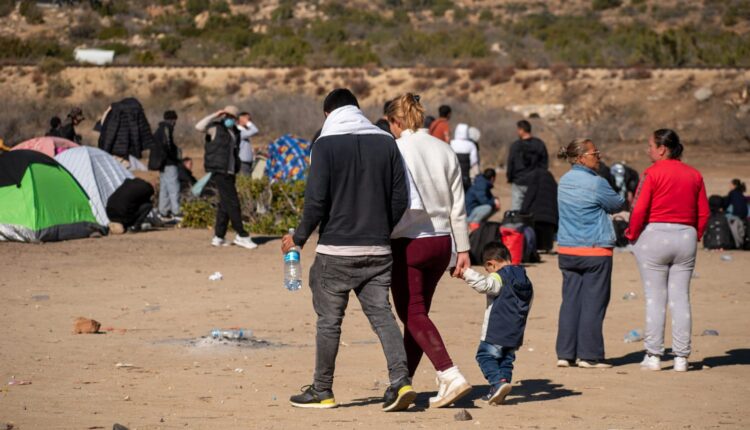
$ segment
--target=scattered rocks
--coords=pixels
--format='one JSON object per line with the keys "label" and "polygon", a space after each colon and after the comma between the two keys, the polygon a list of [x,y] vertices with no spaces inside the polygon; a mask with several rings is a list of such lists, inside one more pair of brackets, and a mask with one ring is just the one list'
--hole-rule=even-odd
{"label": "scattered rocks", "polygon": [[98,333],[101,326],[99,322],[95,320],[82,317],[78,317],[75,321],[73,330],[74,334],[91,334]]}
{"label": "scattered rocks", "polygon": [[713,92],[711,88],[709,87],[702,87],[697,90],[693,94],[695,99],[700,102],[704,102],[711,98],[713,96]]}
{"label": "scattered rocks", "polygon": [[129,428],[120,424],[116,423],[113,426],[113,430],[129,430]]}
{"label": "scattered rocks", "polygon": [[459,412],[454,415],[455,422],[456,421],[469,421],[473,419],[472,415],[465,409],[461,409]]}

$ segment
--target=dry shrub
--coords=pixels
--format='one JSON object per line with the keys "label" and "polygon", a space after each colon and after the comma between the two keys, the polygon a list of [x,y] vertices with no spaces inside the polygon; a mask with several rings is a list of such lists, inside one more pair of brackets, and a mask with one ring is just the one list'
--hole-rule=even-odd
{"label": "dry shrub", "polygon": [[296,85],[302,87],[300,86],[304,86],[305,82],[304,78],[300,77],[295,82]]}
{"label": "dry shrub", "polygon": [[265,74],[265,78],[267,81],[274,80],[275,80],[277,76],[275,71],[271,70],[270,70]]}
{"label": "dry shrub", "polygon": [[349,87],[352,92],[359,98],[365,98],[369,96],[371,92],[372,88],[371,84],[366,79],[359,78],[352,81]]}
{"label": "dry shrub", "polygon": [[327,91],[325,87],[321,86],[318,86],[315,91],[316,95],[320,96],[325,95]]}
{"label": "dry shrub", "polygon": [[472,80],[483,79],[489,78],[497,69],[494,65],[484,62],[476,62],[471,65],[469,76]]}
{"label": "dry shrub", "polygon": [[411,70],[411,75],[415,77],[416,78],[431,78],[432,76],[432,72],[428,69],[423,66],[419,66]]}
{"label": "dry shrub", "polygon": [[286,81],[290,81],[301,78],[305,76],[307,72],[305,68],[300,67],[296,67],[291,69],[286,73],[285,80]]}
{"label": "dry shrub", "polygon": [[640,67],[633,67],[635,68],[628,69],[623,72],[623,79],[628,80],[636,80],[651,79],[653,76],[652,72],[648,69]]}
{"label": "dry shrub", "polygon": [[525,90],[529,88],[532,84],[541,80],[542,80],[542,76],[538,74],[533,74],[521,78],[521,77],[515,79],[515,83],[520,84],[523,90]]}
{"label": "dry shrub", "polygon": [[565,64],[557,63],[559,64],[554,64],[550,66],[549,71],[552,78],[556,79],[563,82],[571,79],[574,77],[575,71],[571,69]]}
{"label": "dry shrub", "polygon": [[379,76],[382,72],[381,72],[380,68],[377,67],[373,65],[366,65],[365,68],[366,66],[367,75],[370,77],[375,77]]}
{"label": "dry shrub", "polygon": [[489,78],[490,85],[497,85],[503,83],[509,82],[515,74],[515,68],[511,66],[496,69]]}
{"label": "dry shrub", "polygon": [[332,75],[333,78],[338,79],[347,80],[350,76],[350,71],[347,69],[338,69],[333,72]]}
{"label": "dry shrub", "polygon": [[241,90],[241,86],[239,83],[235,82],[228,82],[225,86],[225,94],[228,95],[232,95],[236,94]]}
{"label": "dry shrub", "polygon": [[169,77],[164,82],[153,84],[150,89],[152,96],[164,98],[171,98],[177,100],[184,100],[193,97],[198,92],[200,85],[198,82],[192,79],[179,77]]}
{"label": "dry shrub", "polygon": [[394,87],[398,86],[404,83],[404,80],[402,79],[394,78],[390,78],[387,83],[388,83],[389,86]]}
{"label": "dry shrub", "polygon": [[425,91],[429,89],[433,86],[433,82],[429,80],[425,79],[418,79],[413,83],[413,88],[417,91],[421,92]]}
{"label": "dry shrub", "polygon": [[44,84],[45,80],[45,76],[41,71],[41,70],[36,69],[33,73],[31,77],[32,82],[38,87]]}
{"label": "dry shrub", "polygon": [[471,84],[467,81],[463,81],[459,86],[459,90],[460,89],[464,91],[465,91],[469,89]]}
{"label": "dry shrub", "polygon": [[147,81],[150,83],[157,79],[157,75],[154,73],[149,73],[147,77]]}
{"label": "dry shrub", "polygon": [[472,89],[472,93],[478,93],[484,90],[484,86],[479,82],[475,82],[473,85]]}

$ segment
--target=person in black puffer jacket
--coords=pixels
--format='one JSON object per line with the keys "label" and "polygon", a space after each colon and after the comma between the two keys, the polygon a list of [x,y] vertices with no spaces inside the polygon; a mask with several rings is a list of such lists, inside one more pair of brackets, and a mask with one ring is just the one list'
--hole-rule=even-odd
{"label": "person in black puffer jacket", "polygon": [[127,98],[112,104],[104,116],[101,125],[98,147],[106,152],[127,160],[131,155],[136,158],[141,158],[143,149],[149,149],[153,146],[154,140],[150,125],[139,101],[134,98]]}
{"label": "person in black puffer jacket", "polygon": [[553,176],[548,170],[541,168],[537,168],[528,173],[519,180],[518,184],[527,187],[520,213],[533,215],[534,223],[534,229],[537,240],[537,249],[549,252],[553,246],[554,237],[558,225],[557,184]]}
{"label": "person in black puffer jacket", "polygon": [[223,109],[207,116],[197,123],[195,127],[198,131],[205,133],[205,148],[204,163],[205,171],[211,173],[211,178],[218,190],[219,196],[219,202],[214,229],[215,234],[211,244],[218,247],[229,245],[225,238],[230,219],[233,228],[237,234],[233,244],[252,250],[258,246],[251,239],[243,226],[240,205],[236,187],[236,175],[240,169],[239,149],[240,143],[240,131],[237,127],[236,122],[239,115],[239,109],[234,106],[228,106]]}

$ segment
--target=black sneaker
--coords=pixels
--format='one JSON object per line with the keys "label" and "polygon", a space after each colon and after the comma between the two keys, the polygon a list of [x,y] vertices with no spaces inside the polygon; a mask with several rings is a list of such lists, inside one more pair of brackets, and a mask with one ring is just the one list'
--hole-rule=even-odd
{"label": "black sneaker", "polygon": [[502,404],[505,398],[510,392],[512,388],[511,384],[504,380],[499,383],[500,384],[494,385],[490,388],[490,392],[482,398],[485,400],[491,405],[495,405]]}
{"label": "black sneaker", "polygon": [[313,408],[322,409],[335,408],[337,405],[332,390],[317,391],[312,385],[302,386],[302,393],[290,397],[290,402],[292,406],[302,408]]}
{"label": "black sneaker", "polygon": [[384,393],[383,402],[384,402],[382,410],[385,412],[401,411],[407,409],[414,401],[417,395],[416,391],[412,387],[409,378],[403,377],[397,384],[389,386]]}

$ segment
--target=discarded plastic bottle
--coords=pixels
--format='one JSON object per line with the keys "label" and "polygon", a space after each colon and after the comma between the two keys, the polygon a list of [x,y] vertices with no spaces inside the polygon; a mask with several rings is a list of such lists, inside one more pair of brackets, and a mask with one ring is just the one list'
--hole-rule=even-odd
{"label": "discarded plastic bottle", "polygon": [[[295,246],[286,253],[284,257],[284,287],[290,291],[296,291],[300,289],[302,284],[300,273],[301,269],[300,260],[300,254],[299,249]],[[289,234],[294,235],[294,228],[289,229]]]}
{"label": "discarded plastic bottle", "polygon": [[211,337],[215,339],[224,339],[233,340],[248,339],[252,337],[252,331],[245,329],[215,329],[211,331]]}
{"label": "discarded plastic bottle", "polygon": [[635,329],[630,331],[625,335],[624,340],[625,343],[631,343],[638,342],[642,340],[643,340],[643,336],[639,330]]}

